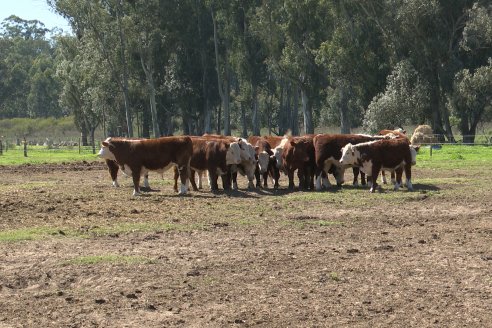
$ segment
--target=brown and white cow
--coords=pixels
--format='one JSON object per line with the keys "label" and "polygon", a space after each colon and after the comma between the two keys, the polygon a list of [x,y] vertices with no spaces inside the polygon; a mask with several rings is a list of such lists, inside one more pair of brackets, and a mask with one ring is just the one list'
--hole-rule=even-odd
{"label": "brown and white cow", "polygon": [[117,162],[125,173],[132,176],[134,185],[134,190],[133,195],[140,195],[140,176],[146,174],[150,171],[156,171],[162,173],[172,166],[177,166],[178,168],[181,181],[180,194],[186,194],[188,190],[188,178],[190,169],[189,165],[193,151],[193,147],[191,138],[187,136],[181,136],[179,137],[163,137],[155,139],[133,140],[129,140],[113,138],[109,138],[102,142],[102,147],[98,155],[100,158],[113,160]]}
{"label": "brown and white cow", "polygon": [[216,140],[220,139],[238,142],[239,146],[241,149],[241,163],[236,165],[231,165],[230,169],[232,178],[233,189],[238,190],[237,179],[237,174],[238,172],[242,175],[247,177],[248,181],[248,188],[251,189],[255,187],[254,181],[255,177],[256,162],[255,153],[256,153],[254,148],[246,139],[238,137],[218,135],[216,134],[205,134],[201,137],[207,138],[211,140]]}
{"label": "brown and white cow", "polygon": [[[344,183],[344,171],[349,166],[342,166],[339,161],[342,154],[340,149],[349,143],[354,144],[376,140],[380,140],[382,138],[367,135],[355,134],[319,134],[314,137],[313,142],[315,150],[315,162],[316,168],[315,172],[316,178],[316,190],[320,190],[324,187],[327,188],[331,185],[326,174],[331,171],[333,167],[336,167],[336,171],[335,175],[336,181],[339,186]],[[359,167],[353,167],[353,171],[354,177],[353,184],[358,185]],[[361,174],[362,185],[365,185],[365,176]],[[326,176],[323,176],[323,171]]]}
{"label": "brown and white cow", "polygon": [[[208,157],[213,158],[222,158],[222,155],[211,155],[206,152],[212,151],[207,148],[207,144],[213,141],[221,141],[225,145],[222,147],[218,147],[216,151],[225,151],[225,165],[236,165],[241,163],[241,150],[237,141],[231,142],[232,139],[220,138],[213,138],[211,137],[207,138],[203,137],[191,136],[193,147],[193,153],[190,162],[191,171],[190,180],[192,187],[195,191],[202,188],[202,176],[206,171],[213,170],[213,165],[222,168],[223,163],[219,162],[208,162]],[[175,168],[174,175],[174,188],[177,192],[177,182],[179,175],[177,168]],[[198,175],[198,187],[195,182],[195,171]]]}
{"label": "brown and white cow", "polygon": [[[377,135],[380,136],[385,136],[391,138],[409,138],[406,134],[406,130],[405,130],[401,128],[395,128],[394,130],[384,129],[378,132]],[[381,169],[381,176],[383,184],[387,184],[387,180],[386,178],[385,171]],[[395,172],[391,172],[391,183],[394,184],[396,183]],[[418,147],[417,150],[418,152]]]}
{"label": "brown and white cow", "polygon": [[278,169],[276,163],[272,147],[267,138],[261,137],[258,139],[256,139],[256,143],[253,144],[256,151],[257,164],[255,172],[256,180],[256,186],[261,187],[260,175],[263,177],[263,187],[268,188],[268,178],[270,175],[274,182],[274,187],[276,190],[279,186],[279,182],[278,184],[280,174]]}
{"label": "brown and white cow", "polygon": [[415,163],[416,159],[412,155],[410,142],[405,138],[397,138],[393,139],[385,139],[361,143],[354,145],[350,143],[344,146],[341,151],[342,155],[339,161],[341,165],[350,165],[360,167],[362,171],[366,173],[371,183],[370,191],[373,193],[378,186],[376,181],[381,169],[392,171],[396,171],[396,181],[394,189],[398,190],[402,183],[402,172],[405,171],[406,177],[406,183],[408,190],[412,191],[413,187],[411,181],[411,166]]}

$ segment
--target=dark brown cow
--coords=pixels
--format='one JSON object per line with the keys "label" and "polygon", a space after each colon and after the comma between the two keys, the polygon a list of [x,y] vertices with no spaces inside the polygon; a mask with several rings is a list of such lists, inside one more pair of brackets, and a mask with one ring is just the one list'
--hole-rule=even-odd
{"label": "dark brown cow", "polygon": [[[341,166],[339,160],[341,157],[341,148],[349,143],[354,144],[376,140],[380,140],[382,137],[378,137],[356,134],[320,134],[314,137],[313,142],[315,150],[315,162],[316,168],[315,172],[316,178],[316,190],[321,190],[323,186],[326,188],[330,186],[329,179],[322,176],[322,172],[328,173],[333,166],[337,167],[336,174],[335,174],[337,185],[343,184],[344,180],[343,176],[346,167]],[[353,168],[354,177],[353,184],[357,186],[358,182],[359,169],[356,167]],[[361,180],[363,185],[365,185],[365,176],[361,175]]]}
{"label": "dark brown cow", "polygon": [[129,140],[109,138],[102,142],[102,147],[98,155],[102,158],[116,161],[125,173],[132,176],[134,185],[134,195],[140,194],[140,177],[150,171],[156,171],[162,173],[174,165],[178,167],[181,183],[180,194],[186,194],[188,190],[188,179],[190,168],[189,164],[193,151],[193,147],[191,138],[187,136],[179,137],[163,137],[155,139],[135,140]]}
{"label": "dark brown cow", "polygon": [[378,186],[376,181],[381,169],[392,171],[396,171],[396,182],[394,188],[397,191],[402,184],[402,172],[405,171],[406,179],[406,183],[408,190],[412,191],[413,187],[411,181],[411,166],[415,163],[415,159],[411,151],[411,146],[407,138],[395,138],[393,139],[385,139],[357,144],[357,145],[348,144],[343,147],[340,162],[343,165],[350,165],[357,166],[368,175],[368,179],[372,182],[370,190],[373,193]]}
{"label": "dark brown cow", "polygon": [[226,158],[230,143],[225,140],[211,140],[206,143],[205,156],[207,167],[210,185],[212,191],[218,191],[218,182],[217,182],[219,175],[222,179],[223,187],[224,190],[230,189],[231,183],[231,172],[227,163],[227,159]]}

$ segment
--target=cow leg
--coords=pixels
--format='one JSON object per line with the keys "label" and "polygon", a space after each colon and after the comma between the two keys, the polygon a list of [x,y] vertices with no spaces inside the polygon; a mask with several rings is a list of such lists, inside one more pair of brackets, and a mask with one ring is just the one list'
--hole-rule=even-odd
{"label": "cow leg", "polygon": [[359,170],[360,171],[361,181],[361,185],[364,186],[367,184],[366,181],[366,174],[363,172]]}
{"label": "cow leg", "polygon": [[114,187],[119,187],[119,185],[117,181],[117,175],[119,170],[119,166],[117,165],[115,161],[106,159],[106,161],[105,159],[112,181],[113,188]]}
{"label": "cow leg", "polygon": [[177,183],[179,176],[179,172],[177,167],[175,165],[173,169],[174,171],[174,183],[173,190],[176,192],[178,192],[178,188]]}
{"label": "cow leg", "polygon": [[405,168],[406,182],[407,187],[409,191],[413,191],[413,186],[411,182],[411,164],[405,164]]}
{"label": "cow leg", "polygon": [[393,170],[390,175],[395,176],[395,171],[396,173],[396,178],[394,184],[394,190],[396,191],[400,190],[399,189],[402,185],[402,180],[403,168],[399,167],[401,168],[397,168],[394,172]]}
{"label": "cow leg", "polygon": [[203,179],[203,171],[199,171],[198,173],[197,171],[198,177],[198,189],[203,189],[203,183],[202,185]]}
{"label": "cow leg", "polygon": [[263,186],[264,188],[268,188],[268,181],[269,173],[268,171],[264,173],[263,174]]}
{"label": "cow leg", "polygon": [[372,177],[372,186],[371,184],[370,192],[373,193],[376,189],[377,187],[378,189],[380,188],[377,183],[377,177],[379,176],[380,168],[381,170],[381,165],[377,163],[373,163],[371,173],[372,171],[371,179]]}
{"label": "cow leg", "polygon": [[288,178],[289,182],[289,188],[290,190],[294,190],[295,187],[294,182],[294,171],[290,170],[288,170],[287,173]]}
{"label": "cow leg", "polygon": [[221,176],[223,188],[225,190],[229,190],[231,189],[231,185],[232,175],[230,167],[229,167],[226,173],[227,174],[225,174]]}
{"label": "cow leg", "polygon": [[273,168],[274,184],[274,189],[278,189],[279,187],[279,183],[280,173],[279,169],[275,166]]}
{"label": "cow leg", "polygon": [[358,167],[354,167],[352,168],[353,172],[353,177],[354,175],[353,182],[353,186],[358,186],[358,179],[359,173],[361,173],[359,168]]}
{"label": "cow leg", "polygon": [[218,176],[214,171],[213,169],[209,169],[208,174],[211,191],[215,192],[218,191]]}
{"label": "cow leg", "polygon": [[150,187],[148,179],[148,174],[145,174],[144,177],[144,187],[148,189],[150,189]]}
{"label": "cow leg", "polygon": [[[391,174],[391,182],[394,184],[396,182],[395,177],[395,172],[392,171]],[[400,181],[400,186],[401,184],[401,179]]]}
{"label": "cow leg", "polygon": [[188,165],[183,165],[185,166],[178,167],[180,180],[181,182],[180,190],[178,194],[181,195],[185,195],[188,191],[188,178],[190,170],[189,166],[189,162],[188,161]]}
{"label": "cow leg", "polygon": [[257,188],[261,188],[261,176],[258,165],[257,164],[255,170],[256,186]]}
{"label": "cow leg", "polygon": [[134,187],[134,189],[133,196],[137,196],[141,194],[140,191],[139,182],[140,184],[140,168],[138,169],[132,169],[132,176]]}
{"label": "cow leg", "polygon": [[190,170],[190,175],[189,179],[191,184],[194,191],[198,191],[198,188],[195,181],[195,170],[191,169]]}
{"label": "cow leg", "polygon": [[382,182],[383,184],[387,184],[387,182],[386,175],[384,170],[381,171]]}

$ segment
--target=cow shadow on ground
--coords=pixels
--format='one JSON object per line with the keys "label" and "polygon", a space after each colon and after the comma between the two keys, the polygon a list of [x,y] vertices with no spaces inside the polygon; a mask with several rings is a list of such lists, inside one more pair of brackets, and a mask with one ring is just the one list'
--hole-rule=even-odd
{"label": "cow shadow on ground", "polygon": [[442,189],[434,185],[418,183],[414,183],[413,186],[414,191],[438,191]]}

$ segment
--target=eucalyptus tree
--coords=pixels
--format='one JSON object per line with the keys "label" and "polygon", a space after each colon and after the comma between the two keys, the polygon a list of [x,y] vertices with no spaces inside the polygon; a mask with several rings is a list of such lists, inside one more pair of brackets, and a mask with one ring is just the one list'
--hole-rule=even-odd
{"label": "eucalyptus tree", "polygon": [[53,55],[55,45],[45,36],[49,30],[45,28],[43,23],[37,20],[25,20],[15,16],[9,16],[1,23],[0,31],[0,117],[36,117],[59,116],[61,113],[57,104],[58,85],[53,73],[55,65]]}
{"label": "eucalyptus tree", "polygon": [[117,83],[123,96],[124,109],[126,120],[127,133],[131,138],[133,134],[132,115],[129,100],[128,82],[129,76],[127,61],[127,38],[124,23],[124,18],[127,14],[122,0],[91,0],[87,1],[67,0],[47,0],[49,5],[69,21],[79,40],[88,39],[92,40],[92,43],[106,63],[109,68],[113,78]]}
{"label": "eucalyptus tree", "polygon": [[350,133],[351,127],[360,125],[364,109],[369,103],[372,98],[381,88],[387,71],[385,63],[387,56],[382,46],[382,41],[371,22],[366,18],[364,11],[360,9],[358,1],[323,1],[330,23],[324,28],[326,32],[326,39],[321,45],[316,54],[316,60],[324,70],[329,83],[325,90],[328,111],[328,115],[336,119],[335,123],[341,127],[341,133]]}

